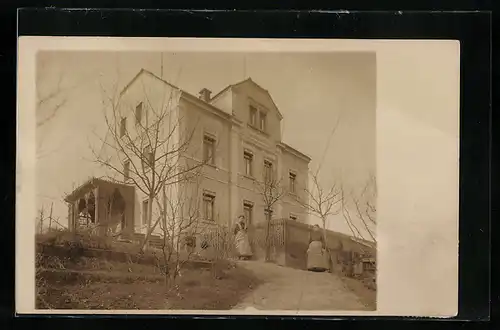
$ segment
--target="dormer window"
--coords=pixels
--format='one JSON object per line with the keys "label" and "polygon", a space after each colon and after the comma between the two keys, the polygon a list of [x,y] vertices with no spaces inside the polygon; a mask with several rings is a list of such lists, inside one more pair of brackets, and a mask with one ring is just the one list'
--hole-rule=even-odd
{"label": "dormer window", "polygon": [[267,113],[266,109],[263,108],[252,103],[249,107],[249,120],[248,125],[254,128],[263,132],[267,132]]}
{"label": "dormer window", "polygon": [[264,132],[266,131],[266,117],[267,117],[265,113],[261,111],[260,113],[259,124],[259,129]]}
{"label": "dormer window", "polygon": [[257,110],[254,106],[250,106],[249,115],[249,122],[251,126],[256,127],[257,127]]}

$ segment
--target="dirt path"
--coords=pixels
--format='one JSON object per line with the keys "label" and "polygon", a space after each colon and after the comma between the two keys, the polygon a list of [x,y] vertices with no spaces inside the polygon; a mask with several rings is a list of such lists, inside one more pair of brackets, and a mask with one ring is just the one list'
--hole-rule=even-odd
{"label": "dirt path", "polygon": [[329,273],[318,273],[294,269],[283,267],[268,263],[253,261],[239,261],[240,265],[254,272],[254,274],[266,282],[258,287],[248,295],[236,306],[232,309],[239,309],[254,308],[262,310],[333,310],[337,311],[346,310],[369,310],[353,292],[348,289],[339,277]]}

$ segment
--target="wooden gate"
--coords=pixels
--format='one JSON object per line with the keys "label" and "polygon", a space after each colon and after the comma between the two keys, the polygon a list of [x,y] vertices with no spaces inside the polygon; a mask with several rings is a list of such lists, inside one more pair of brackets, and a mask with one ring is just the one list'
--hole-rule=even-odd
{"label": "wooden gate", "polygon": [[278,262],[285,250],[286,234],[285,219],[272,219],[269,223],[265,222],[250,226],[249,233],[250,243],[256,259],[260,259],[265,260],[266,256],[266,250],[269,249],[269,255],[270,259],[267,261]]}

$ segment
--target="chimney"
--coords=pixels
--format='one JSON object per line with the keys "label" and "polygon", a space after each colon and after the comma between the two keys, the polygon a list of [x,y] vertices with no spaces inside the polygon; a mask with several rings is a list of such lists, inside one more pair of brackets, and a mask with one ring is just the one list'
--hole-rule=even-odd
{"label": "chimney", "polygon": [[209,102],[211,97],[211,91],[205,88],[203,88],[199,93],[199,98],[204,101],[207,102]]}

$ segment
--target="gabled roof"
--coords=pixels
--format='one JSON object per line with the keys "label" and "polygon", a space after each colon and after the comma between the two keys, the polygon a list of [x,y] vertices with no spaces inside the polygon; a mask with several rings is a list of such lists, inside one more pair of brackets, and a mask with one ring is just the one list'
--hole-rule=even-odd
{"label": "gabled roof", "polygon": [[133,186],[121,183],[113,182],[113,181],[95,177],[91,177],[86,181],[64,197],[64,200],[69,203],[79,199],[89,190],[101,184],[110,184],[123,187],[131,187]]}
{"label": "gabled roof", "polygon": [[172,84],[167,81],[162,79],[151,72],[147,70],[142,68],[129,82],[122,90],[120,93],[120,96],[122,96],[133,84],[142,74],[147,74],[159,80],[160,80],[174,89],[181,90],[180,88]]}
{"label": "gabled roof", "polygon": [[311,161],[311,157],[303,153],[287,144],[283,142],[281,142],[277,145],[280,147],[302,158],[308,162],[310,162]]}
{"label": "gabled roof", "polygon": [[148,70],[142,68],[130,81],[122,90],[119,95],[121,96],[127,91],[142,74],[147,74],[156,79],[179,91],[184,95],[188,97],[193,100],[195,99],[226,115],[228,114],[210,103],[212,101],[230,89],[236,87],[240,86],[246,83],[250,83],[265,93],[268,97],[272,103],[276,110],[280,119],[283,119],[283,116],[280,111],[270,94],[268,90],[265,89],[258,84],[250,78],[244,80],[234,84],[229,85],[222,90],[209,100],[210,102],[206,102],[178,87],[163,79],[159,77],[155,74]]}
{"label": "gabled roof", "polygon": [[268,97],[272,103],[276,110],[281,120],[282,118],[283,120],[283,115],[282,115],[268,90],[267,90],[262,87],[249,77],[249,78],[246,79],[237,83],[229,85],[223,89],[213,97],[212,97],[210,101],[214,100],[232,88],[240,86],[247,83],[250,83],[265,93]]}
{"label": "gabled roof", "polygon": [[133,85],[133,84],[142,74],[146,74],[176,90],[180,91],[182,96],[186,97],[192,101],[202,104],[209,107],[213,110],[222,115],[226,117],[230,117],[230,115],[218,108],[211,104],[206,102],[184,90],[159,77],[155,74],[150,71],[145,69],[141,69],[123,89],[120,93],[120,97],[128,88]]}

